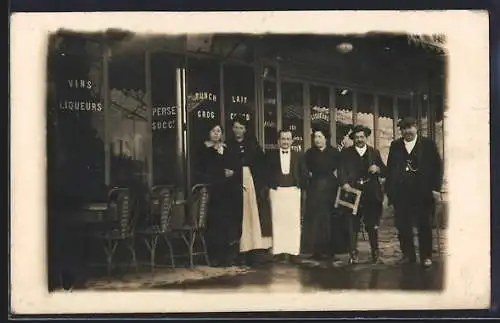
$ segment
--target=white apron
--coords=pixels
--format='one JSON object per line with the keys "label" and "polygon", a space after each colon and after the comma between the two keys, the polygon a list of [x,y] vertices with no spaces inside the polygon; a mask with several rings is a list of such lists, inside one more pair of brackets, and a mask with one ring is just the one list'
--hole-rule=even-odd
{"label": "white apron", "polygon": [[272,213],[273,244],[272,251],[274,255],[284,253],[294,255],[299,255],[300,251],[301,229],[301,192],[299,188],[295,187],[279,187],[275,190],[271,188],[270,193],[270,197]]}
{"label": "white apron", "polygon": [[272,247],[272,237],[263,237],[262,234],[258,208],[255,188],[252,175],[249,167],[243,167],[243,184],[244,188],[243,193],[243,209],[242,232],[240,240],[240,252],[245,252],[257,249],[267,249]]}

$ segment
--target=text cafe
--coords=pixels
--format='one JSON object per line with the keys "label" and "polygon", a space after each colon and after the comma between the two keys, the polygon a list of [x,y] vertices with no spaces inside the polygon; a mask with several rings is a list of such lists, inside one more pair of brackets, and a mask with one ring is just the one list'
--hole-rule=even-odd
{"label": "text cafe", "polygon": [[[444,63],[426,50],[415,46],[411,48],[404,36],[380,36],[368,44],[361,39],[303,36],[293,40],[289,36],[235,37],[224,35],[161,37],[147,37],[123,32],[111,35],[58,34],[50,41],[48,110],[49,116],[49,172],[60,175],[53,178],[52,186],[57,195],[69,195],[90,200],[93,193],[113,186],[139,182],[149,186],[174,184],[187,192],[196,182],[193,169],[199,147],[207,138],[210,125],[216,120],[224,126],[225,136],[231,136],[231,120],[239,114],[249,121],[249,132],[257,137],[264,150],[277,149],[277,131],[282,128],[292,130],[295,150],[303,151],[311,147],[311,131],[317,125],[329,127],[333,146],[350,144],[346,136],[352,124],[359,123],[373,129],[368,142],[378,148],[386,160],[391,141],[399,136],[397,120],[410,115],[418,117],[420,134],[435,139],[443,154],[443,119],[445,102],[443,88]],[[347,41],[354,44],[353,54],[335,51],[335,45]],[[391,56],[391,51],[399,51],[398,58],[405,52],[412,52],[412,66]],[[418,65],[419,54],[425,64]],[[386,60],[393,64],[380,64]],[[301,46],[305,40],[309,46]]]}

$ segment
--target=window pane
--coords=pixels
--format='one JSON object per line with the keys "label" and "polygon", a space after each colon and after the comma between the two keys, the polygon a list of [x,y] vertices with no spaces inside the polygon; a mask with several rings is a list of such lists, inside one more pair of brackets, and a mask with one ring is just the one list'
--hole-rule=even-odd
{"label": "window pane", "polygon": [[264,97],[264,149],[267,150],[278,149],[277,140],[277,100],[276,83],[269,81],[264,81],[263,85]]}
{"label": "window pane", "polygon": [[177,126],[176,119],[177,115],[176,96],[176,71],[177,63],[171,58],[162,53],[151,55],[152,114],[153,166],[153,185],[163,185],[176,183],[176,176],[178,168],[176,155],[177,145]]}
{"label": "window pane", "polygon": [[304,118],[303,113],[304,110],[303,105],[302,83],[282,82],[282,104],[283,110],[282,117],[283,129],[288,129],[292,131],[294,141],[291,148],[298,151],[303,151],[304,135],[303,122]]}
{"label": "window pane", "polygon": [[[411,107],[411,100],[408,98],[398,98],[397,103],[398,118],[398,122],[407,117],[412,116]],[[398,132],[395,137],[401,137],[401,133],[398,127]]]}
{"label": "window pane", "polygon": [[149,128],[147,107],[144,100],[146,95],[145,86],[145,63],[143,54],[123,54],[112,56],[109,66],[109,74],[111,105],[110,116],[108,127],[110,135],[111,155],[111,185],[119,185],[130,186],[147,183],[148,161],[147,141]]}
{"label": "window pane", "polygon": [[336,108],[336,139],[337,147],[341,149],[352,145],[352,140],[348,136],[349,133],[352,127],[353,119],[353,98],[352,91],[345,89],[340,88],[336,90],[336,96],[335,100]]}
{"label": "window pane", "polygon": [[378,148],[381,154],[382,159],[386,164],[389,151],[390,145],[394,138],[394,133],[393,98],[388,96],[379,96],[379,102],[378,100],[379,109],[378,132],[379,144]]}
{"label": "window pane", "polygon": [[200,181],[195,176],[195,163],[200,146],[208,139],[210,129],[216,124],[220,124],[220,90],[219,65],[217,61],[191,58],[188,60],[187,73],[187,105],[189,128],[189,140],[188,147],[190,156],[191,182],[192,185]]}
{"label": "window pane", "polygon": [[61,38],[60,46],[52,51],[50,55],[49,90],[53,91],[49,102],[48,113],[49,153],[48,157],[49,175],[49,191],[57,201],[65,204],[69,207],[74,207],[83,202],[105,199],[107,192],[105,184],[104,125],[104,111],[101,98],[101,49],[99,44],[76,36],[67,36]]}
{"label": "window pane", "polygon": [[247,135],[251,136],[255,135],[255,96],[254,97],[255,82],[254,71],[252,67],[236,65],[224,65],[224,93],[225,99],[224,103],[226,128],[228,131],[228,136],[232,135],[231,132],[231,128],[232,120],[237,116],[245,118],[248,122]]}
{"label": "window pane", "polygon": [[368,138],[367,143],[372,146],[374,145],[374,138],[375,134],[373,130],[374,130],[374,117],[373,113],[374,109],[374,95],[366,93],[357,93],[357,123],[366,127],[372,130],[372,134]]}
{"label": "window pane", "polygon": [[311,86],[310,89],[311,129],[314,129],[315,127],[319,127],[322,129],[330,129],[330,121],[329,98],[329,88],[320,86]]}

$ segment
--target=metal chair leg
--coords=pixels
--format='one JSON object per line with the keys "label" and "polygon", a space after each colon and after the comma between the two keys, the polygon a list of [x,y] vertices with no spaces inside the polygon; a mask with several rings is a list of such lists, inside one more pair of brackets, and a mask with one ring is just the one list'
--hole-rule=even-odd
{"label": "metal chair leg", "polygon": [[159,236],[155,236],[151,237],[151,244],[148,239],[149,238],[145,238],[145,240],[144,240],[149,252],[150,252],[150,257],[151,271],[154,272],[155,264],[155,259],[156,249],[158,241]]}
{"label": "metal chair leg", "polygon": [[106,239],[106,243],[104,247],[104,250],[106,254],[107,260],[107,272],[108,276],[110,276],[112,268],[112,259],[118,245],[118,242],[111,239]]}
{"label": "metal chair leg", "polygon": [[170,239],[166,236],[164,236],[164,239],[167,244],[168,248],[169,248],[169,252],[172,269],[173,267],[175,270],[175,265],[173,248]]}
{"label": "metal chair leg", "polygon": [[138,272],[138,267],[136,255],[135,248],[135,243],[134,239],[131,239],[127,241],[127,247],[131,253],[132,257],[132,264],[134,267],[137,274]]}
{"label": "metal chair leg", "polygon": [[190,266],[192,268],[194,268],[194,246],[196,238],[196,231],[192,231],[194,232],[191,232],[190,246],[189,248]]}
{"label": "metal chair leg", "polygon": [[199,234],[199,235],[203,245],[203,250],[206,264],[209,266],[211,265],[209,260],[207,247],[204,235],[201,231]]}

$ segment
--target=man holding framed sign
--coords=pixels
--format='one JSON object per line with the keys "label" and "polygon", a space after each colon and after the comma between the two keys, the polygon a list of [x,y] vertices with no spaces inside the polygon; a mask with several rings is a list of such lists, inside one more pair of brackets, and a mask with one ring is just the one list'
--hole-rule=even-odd
{"label": "man holding framed sign", "polygon": [[349,263],[354,264],[358,262],[357,238],[360,227],[361,220],[363,220],[368,234],[371,250],[372,259],[374,263],[380,262],[380,255],[378,241],[378,229],[382,212],[384,195],[382,189],[380,178],[384,176],[386,167],[381,158],[380,152],[367,144],[367,139],[371,134],[371,130],[361,125],[356,125],[349,136],[353,140],[354,145],[347,148],[342,151],[342,158],[341,165],[339,169],[339,179],[342,191],[348,192],[357,190],[361,191],[361,197],[357,211],[352,214],[349,222],[350,240],[350,254]]}

